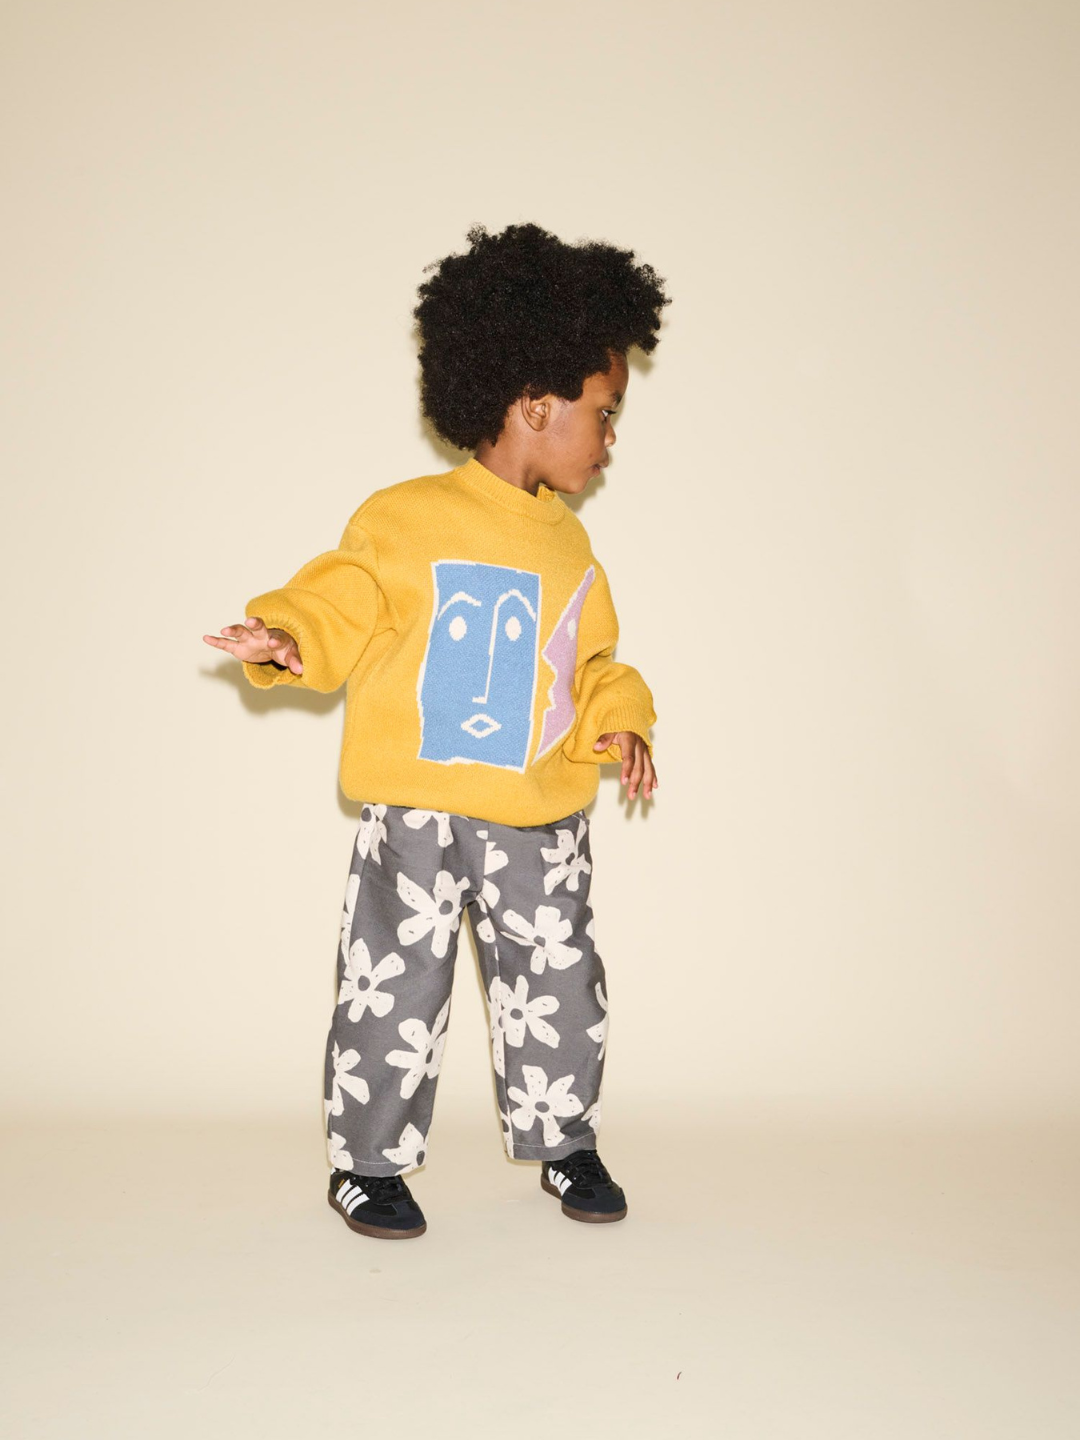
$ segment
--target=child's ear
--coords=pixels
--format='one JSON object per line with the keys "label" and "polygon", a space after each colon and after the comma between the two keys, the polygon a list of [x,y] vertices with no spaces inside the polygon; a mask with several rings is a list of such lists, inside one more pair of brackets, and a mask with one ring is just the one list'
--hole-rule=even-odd
{"label": "child's ear", "polygon": [[539,431],[545,428],[550,422],[553,396],[547,394],[534,397],[527,392],[520,397],[518,404],[520,411],[525,422],[532,430]]}

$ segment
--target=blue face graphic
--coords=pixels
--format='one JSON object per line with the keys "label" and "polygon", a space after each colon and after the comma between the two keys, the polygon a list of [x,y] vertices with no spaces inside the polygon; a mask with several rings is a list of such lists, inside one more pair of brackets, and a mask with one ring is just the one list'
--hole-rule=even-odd
{"label": "blue face graphic", "polygon": [[443,762],[478,762],[523,771],[529,747],[537,670],[540,576],[534,572],[481,563],[445,560],[434,562],[435,612],[422,669],[418,694],[422,730],[419,758]]}

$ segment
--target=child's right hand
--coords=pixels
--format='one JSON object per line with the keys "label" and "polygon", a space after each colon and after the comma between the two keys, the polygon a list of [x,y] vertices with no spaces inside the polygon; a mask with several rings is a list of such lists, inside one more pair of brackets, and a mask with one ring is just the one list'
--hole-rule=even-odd
{"label": "child's right hand", "polygon": [[239,660],[254,663],[274,662],[298,675],[302,674],[303,668],[297,643],[288,632],[279,628],[266,628],[259,617],[247,617],[246,623],[222,627],[221,634],[229,639],[207,634],[202,637],[206,643],[225,650]]}

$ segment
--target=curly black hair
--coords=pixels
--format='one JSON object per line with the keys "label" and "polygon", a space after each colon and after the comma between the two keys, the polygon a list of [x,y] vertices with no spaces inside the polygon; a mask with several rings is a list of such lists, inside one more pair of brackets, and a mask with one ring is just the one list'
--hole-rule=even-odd
{"label": "curly black hair", "polygon": [[497,442],[510,404],[523,395],[553,394],[572,401],[581,396],[587,376],[608,370],[613,352],[625,354],[634,344],[647,354],[656,349],[661,309],[671,302],[651,265],[633,262],[635,253],[598,240],[569,244],[534,223],[519,223],[491,236],[483,224],[475,224],[466,232],[472,247],[464,255],[452,254],[424,268],[436,273],[417,288],[420,301],[413,311],[420,341],[421,409],[438,434],[456,448],[472,451],[483,440]]}

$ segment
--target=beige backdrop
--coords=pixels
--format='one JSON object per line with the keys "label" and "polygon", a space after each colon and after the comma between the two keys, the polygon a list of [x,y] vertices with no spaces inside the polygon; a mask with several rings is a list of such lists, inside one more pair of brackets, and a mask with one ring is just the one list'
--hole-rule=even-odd
{"label": "beige backdrop", "polygon": [[[335,789],[343,695],[254,694],[200,635],[242,618],[244,600],[336,542],[345,519],[372,489],[459,462],[420,423],[410,311],[425,264],[464,245],[467,224],[536,220],[569,240],[593,236],[632,246],[666,278],[673,298],[652,364],[636,363],[610,471],[579,503],[622,615],[618,657],[639,666],[656,695],[657,800],[629,806],[609,765],[592,813],[597,924],[613,1008],[606,1100],[614,1124],[648,1112],[657,1129],[697,1109],[752,1122],[768,1113],[1014,1116],[1075,1113],[1080,792],[1077,522],[1077,8],[1063,4],[602,6],[73,3],[8,4],[3,82],[7,394],[4,568],[8,692],[5,714],[6,1039],[0,1053],[11,1114],[319,1117],[338,918],[358,812]],[[454,1116],[487,1111],[497,1146],[481,998],[466,941],[432,1143]]]}
{"label": "beige backdrop", "polygon": [[[1080,215],[1080,11],[1073,0],[747,0],[520,4],[505,0],[8,0],[0,15],[3,246],[4,957],[0,1187],[6,1238],[0,1430],[23,1440],[308,1440],[312,1435],[535,1440],[599,1434],[653,1440],[1076,1440],[1080,767],[1078,366]],[[523,220],[636,248],[674,296],[652,364],[635,363],[611,467],[579,504],[622,615],[618,657],[641,668],[656,696],[657,800],[629,805],[609,765],[592,812],[596,925],[613,1004],[601,1150],[630,1201],[625,1224],[568,1224],[529,1164],[503,1158],[475,960],[464,942],[427,1164],[410,1179],[429,1230],[404,1246],[352,1234],[325,1205],[322,1080],[339,920],[358,811],[336,793],[343,695],[257,694],[201,637],[339,538],[345,519],[373,489],[456,464],[420,423],[411,311],[425,265],[464,246],[467,226]]]}

